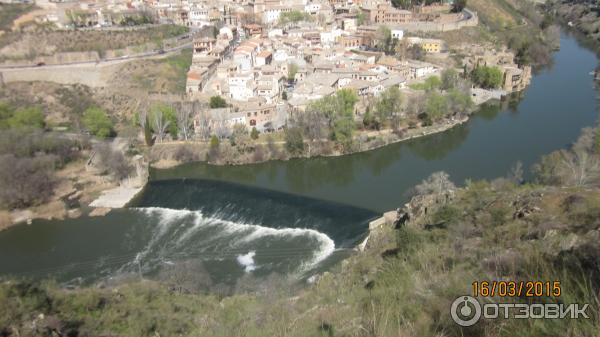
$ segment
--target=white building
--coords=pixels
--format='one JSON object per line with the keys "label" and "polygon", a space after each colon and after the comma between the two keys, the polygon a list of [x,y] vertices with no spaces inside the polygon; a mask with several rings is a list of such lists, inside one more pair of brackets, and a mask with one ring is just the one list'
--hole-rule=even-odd
{"label": "white building", "polygon": [[246,101],[255,95],[255,89],[256,87],[252,73],[243,73],[228,77],[228,82],[230,97],[234,100],[242,101]]}
{"label": "white building", "polygon": [[391,35],[393,39],[397,39],[399,40],[403,39],[404,35],[404,34],[403,30],[399,29],[391,29]]}
{"label": "white building", "polygon": [[315,2],[307,4],[306,4],[304,8],[304,11],[310,14],[316,15],[319,11],[321,8],[321,4],[319,3],[313,3]]}
{"label": "white building", "polygon": [[192,7],[189,12],[188,15],[188,20],[191,26],[197,27],[201,27],[210,25],[211,24],[209,18],[209,12],[207,8],[197,7]]}

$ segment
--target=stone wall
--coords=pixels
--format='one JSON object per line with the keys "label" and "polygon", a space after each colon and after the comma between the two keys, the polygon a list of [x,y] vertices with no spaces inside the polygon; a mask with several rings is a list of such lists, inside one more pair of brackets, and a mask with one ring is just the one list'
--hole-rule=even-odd
{"label": "stone wall", "polygon": [[413,22],[395,25],[394,24],[394,28],[402,29],[406,32],[433,32],[440,31],[442,32],[456,30],[460,29],[464,27],[473,27],[479,24],[477,13],[467,9],[463,10],[463,19],[458,21],[452,22]]}

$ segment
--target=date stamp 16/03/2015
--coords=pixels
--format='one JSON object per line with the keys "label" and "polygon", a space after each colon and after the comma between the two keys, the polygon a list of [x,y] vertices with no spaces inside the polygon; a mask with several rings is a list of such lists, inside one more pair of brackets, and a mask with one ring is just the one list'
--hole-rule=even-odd
{"label": "date stamp 16/03/2015", "polygon": [[560,281],[476,281],[471,284],[472,288],[472,294],[460,296],[451,304],[450,312],[453,319],[457,324],[466,327],[474,325],[482,319],[490,320],[497,319],[589,319],[588,311],[590,305],[586,303],[564,303],[560,298],[563,292]]}
{"label": "date stamp 16/03/2015", "polygon": [[494,281],[476,281],[472,283],[472,297],[529,297],[560,297],[562,293],[561,285],[561,281]]}

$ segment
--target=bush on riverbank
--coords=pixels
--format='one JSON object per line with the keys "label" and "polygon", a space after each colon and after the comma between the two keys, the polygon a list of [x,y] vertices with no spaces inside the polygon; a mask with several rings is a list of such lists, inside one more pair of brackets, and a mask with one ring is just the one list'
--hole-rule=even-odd
{"label": "bush on riverbank", "polygon": [[45,132],[38,128],[43,120],[34,108],[17,110],[4,115],[10,116],[7,120],[6,127],[0,133],[0,187],[0,209],[10,209],[20,207],[26,207],[43,203],[53,194],[54,187],[57,181],[55,177],[55,171],[78,157],[80,151],[88,146],[88,144],[66,138],[59,135]]}

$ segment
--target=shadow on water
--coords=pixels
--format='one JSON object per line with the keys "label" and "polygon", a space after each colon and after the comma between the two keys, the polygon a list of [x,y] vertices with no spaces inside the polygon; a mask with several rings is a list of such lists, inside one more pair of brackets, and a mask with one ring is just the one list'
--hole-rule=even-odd
{"label": "shadow on water", "polygon": [[199,211],[206,215],[217,215],[218,219],[241,223],[258,225],[271,228],[307,228],[316,230],[328,236],[334,240],[337,247],[353,248],[365,232],[369,221],[377,217],[378,213],[368,210],[343,204],[258,188],[250,187],[239,184],[207,180],[181,179],[179,180],[153,181],[148,184],[147,189],[134,200],[130,206],[134,208],[151,207],[158,207],[179,210]]}
{"label": "shadow on water", "polygon": [[269,162],[242,166],[211,166],[204,163],[192,163],[169,169],[152,171],[152,180],[169,180],[186,178],[226,181],[361,207],[381,212],[396,208],[407,201],[407,191],[435,171],[447,171],[454,182],[461,184],[467,179],[490,179],[504,175],[520,160],[526,170],[525,178],[532,178],[528,169],[543,155],[564,147],[576,140],[583,127],[593,125],[597,118],[597,101],[592,78],[589,74],[597,65],[597,57],[590,51],[581,47],[572,35],[564,33],[561,37],[561,50],[554,54],[552,66],[538,69],[526,91],[511,95],[502,101],[482,105],[469,122],[444,132],[391,145],[371,151],[344,156]]}

